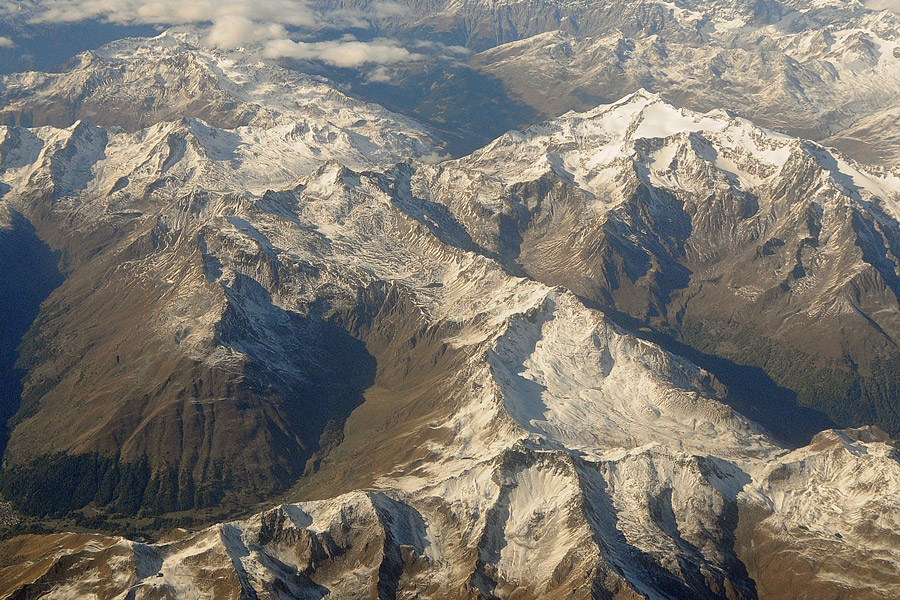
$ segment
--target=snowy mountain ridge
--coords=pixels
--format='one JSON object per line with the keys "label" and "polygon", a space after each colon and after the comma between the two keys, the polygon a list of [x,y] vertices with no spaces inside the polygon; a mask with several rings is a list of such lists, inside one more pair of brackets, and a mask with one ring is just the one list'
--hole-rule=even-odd
{"label": "snowy mountain ridge", "polygon": [[[156,124],[170,128],[179,122],[199,134],[191,119],[200,119],[213,128],[234,130],[233,135],[247,136],[248,140],[234,141],[221,140],[219,151],[229,152],[228,143],[238,148],[257,136],[274,135],[276,144],[294,143],[290,153],[277,158],[296,163],[305,152],[309,165],[335,157],[361,169],[415,157],[436,159],[440,147],[430,132],[411,120],[377,106],[349,98],[320,79],[264,63],[245,50],[214,50],[198,45],[194,32],[173,30],[151,39],[124,39],[79,56],[71,69],[58,73],[17,73],[0,78],[0,95],[5,101],[0,109],[0,122],[32,126],[45,125],[67,128],[78,119],[100,126],[116,126],[133,133]],[[152,127],[144,136],[154,136]],[[255,165],[263,170],[271,166]]]}
{"label": "snowy mountain ridge", "polygon": [[[827,430],[796,449],[770,430],[762,407],[741,400],[713,374],[614,323],[597,305],[688,314],[689,299],[669,311],[667,304],[699,274],[703,288],[749,306],[777,306],[788,322],[805,311],[833,317],[841,328],[878,326],[883,338],[895,337],[897,173],[866,167],[818,145],[760,129],[723,111],[700,114],[676,108],[646,92],[504,136],[473,155],[432,165],[411,159],[434,151],[426,132],[389,113],[316,87],[302,108],[266,112],[264,92],[249,121],[230,122],[246,105],[214,104],[215,113],[143,123],[0,128],[0,207],[32,223],[36,234],[65,257],[68,278],[46,302],[24,351],[29,375],[3,464],[32,498],[46,492],[41,466],[58,453],[89,464],[100,480],[82,505],[109,511],[154,514],[269,501],[276,496],[305,499],[153,544],[97,535],[24,536],[3,542],[0,594],[58,597],[459,598],[794,598],[803,592],[825,598],[890,598],[898,595],[900,457],[890,438],[874,428]],[[78,87],[110,64],[87,62],[49,84],[32,86],[23,105]],[[121,65],[125,73],[162,68],[157,51]],[[173,57],[209,65],[208,57],[178,48]],[[215,77],[203,93],[214,98],[229,87]],[[143,490],[135,505],[120,493],[122,488]],[[142,98],[158,98],[151,86],[134,91]],[[270,75],[253,71],[266,91]],[[91,397],[72,397],[80,385]]]}
{"label": "snowy mountain ridge", "polygon": [[[630,3],[624,10],[615,3],[556,3],[555,19],[538,19],[537,14],[546,15],[539,2],[510,5],[493,11],[478,1],[464,4],[480,18],[462,19],[463,5],[453,3],[446,24],[422,5],[423,19],[438,31],[463,29],[480,51],[469,62],[479,72],[500,79],[510,100],[520,101],[549,117],[615,100],[625,93],[647,87],[678,105],[702,112],[726,108],[760,125],[835,146],[862,161],[897,164],[898,148],[892,132],[897,123],[894,98],[900,88],[900,23],[896,12],[870,10],[855,2],[647,2]],[[494,23],[497,29],[490,31],[484,23]],[[501,39],[490,39],[498,31]]]}

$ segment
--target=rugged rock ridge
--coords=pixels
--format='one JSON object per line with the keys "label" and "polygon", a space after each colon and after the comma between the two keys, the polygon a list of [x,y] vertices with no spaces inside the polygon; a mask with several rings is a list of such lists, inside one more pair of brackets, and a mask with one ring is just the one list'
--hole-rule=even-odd
{"label": "rugged rock ridge", "polygon": [[[589,300],[714,355],[757,366],[800,395],[800,400],[846,425],[875,421],[891,431],[897,431],[896,391],[889,387],[876,392],[876,381],[890,380],[897,358],[898,259],[900,176],[896,171],[862,166],[816,144],[776,134],[720,110],[705,114],[676,109],[654,94],[639,92],[621,101],[508,134],[471,156],[422,169],[412,183],[424,196],[446,205],[475,242],[513,269],[551,285],[562,285]],[[802,361],[807,375],[797,374],[797,361]]]}
{"label": "rugged rock ridge", "polygon": [[[199,87],[192,71],[177,81],[199,91],[211,108],[222,89],[263,103],[274,120],[223,131],[192,117],[154,124],[133,134],[80,121],[69,127],[1,128],[0,151],[4,208],[31,222],[62,256],[68,283],[48,304],[24,345],[20,365],[31,372],[16,421],[18,441],[9,445],[6,465],[41,465],[15,477],[8,489],[44,489],[33,498],[32,511],[64,512],[95,500],[129,513],[149,504],[162,511],[220,505],[226,488],[250,493],[244,500],[267,496],[297,480],[324,435],[333,444],[340,436],[340,424],[374,379],[374,362],[361,343],[333,321],[339,310],[330,297],[297,313],[273,304],[272,293],[283,277],[278,255],[270,242],[240,215],[242,205],[260,203],[290,218],[277,193],[261,198],[269,187],[292,189],[330,158],[361,169],[435,151],[426,131],[380,108],[354,101],[317,82],[257,66],[235,66],[225,74],[222,59],[192,48],[183,38],[165,36],[149,41],[124,41],[105,49],[54,82],[19,91],[19,97],[35,103],[45,94],[67,96],[69,83],[101,80],[95,90],[101,96],[119,89],[101,76],[110,63],[130,74],[121,86],[161,68],[169,60],[191,60],[205,69],[209,86]],[[344,316],[357,327],[369,322],[386,298],[396,301],[387,286],[360,283],[350,269],[338,268],[352,282]],[[282,257],[301,281],[331,278],[315,258]],[[328,253],[327,239],[305,227],[298,242],[312,244],[313,257]],[[168,94],[168,84],[148,88],[132,87],[133,96]],[[217,256],[233,256],[241,266],[235,272]],[[261,472],[234,466],[243,462],[267,465]],[[71,389],[91,390],[73,404]]]}
{"label": "rugged rock ridge", "polygon": [[439,483],[424,484],[419,490],[356,492],[325,501],[283,505],[244,521],[227,523],[194,533],[183,532],[175,541],[148,545],[121,539],[69,534],[51,537],[22,537],[4,543],[3,593],[75,598],[87,593],[103,597],[165,598],[196,594],[219,597],[300,598],[793,598],[812,591],[820,597],[889,598],[897,593],[896,571],[885,567],[897,560],[895,491],[900,479],[897,451],[860,431],[826,432],[809,447],[753,465],[754,476],[714,457],[689,456],[656,444],[621,452],[598,461],[518,444],[490,460]]}
{"label": "rugged rock ridge", "polygon": [[[517,307],[563,328],[558,337],[595,329],[603,320],[564,295],[556,301],[545,286],[508,275],[444,208],[409,193],[409,167],[359,174],[335,163],[326,164],[280,192],[234,194],[198,189],[173,196],[171,191],[189,189],[227,161],[210,150],[227,133],[213,130],[195,140],[201,150],[174,154],[176,162],[169,164],[170,137],[140,148],[136,160],[123,160],[115,150],[145,139],[145,134],[110,134],[82,123],[68,130],[29,130],[43,146],[36,163],[7,171],[10,204],[39,223],[42,233],[67,253],[71,275],[46,307],[25,350],[29,376],[6,456],[14,485],[39,486],[61,475],[41,473],[54,453],[108,457],[118,466],[100,466],[98,479],[79,501],[122,502],[128,479],[116,479],[125,462],[147,481],[139,501],[119,508],[153,505],[156,511],[216,503],[205,483],[230,479],[229,488],[268,494],[267,480],[284,485],[316,448],[316,437],[341,423],[363,399],[360,393],[384,393],[387,405],[378,410],[387,440],[396,434],[396,403],[410,393],[418,402],[409,409],[421,419],[451,414],[470,398],[473,374],[496,368],[500,380],[489,385],[525,423],[541,404],[510,359],[524,361],[542,332],[515,319]],[[654,395],[670,396],[672,417],[654,433],[695,421],[690,397],[667,391],[672,386],[720,394],[690,367],[659,357],[664,382],[647,381],[651,391],[640,401],[655,403]],[[594,356],[607,362],[615,353],[605,346],[622,334],[609,329],[596,333]],[[486,354],[485,347],[508,320],[517,336]],[[271,472],[249,472],[241,479],[232,471],[255,455]],[[558,397],[558,429],[574,417],[567,392]],[[370,449],[366,454],[382,461],[360,472],[362,479],[376,477],[391,459]],[[72,180],[73,166],[96,159],[91,181]],[[92,389],[73,422],[71,389]],[[607,401],[622,393],[618,381],[597,393]],[[152,166],[164,186],[135,175]],[[607,364],[622,385],[640,385]],[[435,386],[422,403],[421,376]],[[626,411],[637,410],[634,397],[617,400]],[[100,327],[89,325],[102,314],[117,316]],[[437,435],[421,423],[413,423],[427,440]],[[612,433],[624,443],[634,443],[635,433]],[[617,415],[608,415],[612,430],[626,426]],[[598,432],[575,443],[589,445],[606,434]],[[117,493],[96,496],[111,486]]]}
{"label": "rugged rock ridge", "polygon": [[49,126],[66,128],[79,119],[98,126],[123,128],[130,133],[164,123],[200,120],[213,127],[247,133],[267,131],[294,143],[295,154],[304,143],[316,164],[333,157],[360,169],[409,157],[437,156],[437,140],[418,123],[377,106],[345,96],[325,80],[260,62],[259,58],[244,50],[212,50],[203,46],[194,32],[171,30],[151,39],[123,39],[78,56],[60,73],[24,72],[0,77],[0,123],[30,127]]}
{"label": "rugged rock ridge", "polygon": [[[151,515],[210,506],[232,512],[283,493],[309,499],[154,545],[100,536],[19,537],[2,545],[2,593],[18,596],[178,597],[202,592],[216,597],[463,598],[792,598],[811,588],[823,596],[896,597],[897,524],[900,463],[889,438],[875,430],[830,431],[795,451],[736,409],[735,395],[707,371],[612,323],[596,305],[616,309],[647,325],[686,337],[690,320],[739,306],[761,330],[779,317],[778,343],[806,344],[795,321],[810,316],[842,333],[840,349],[873,371],[884,354],[865,355],[852,345],[861,331],[894,340],[898,176],[861,166],[820,146],[762,130],[725,112],[696,115],[645,93],[505,136],[472,156],[431,166],[414,160],[419,133],[383,134],[398,142],[382,154],[348,133],[349,145],[308,135],[301,118],[223,129],[191,117],[131,131],[80,121],[69,127],[0,127],[0,189],[4,214],[20,215],[61,255],[68,278],[48,299],[21,349],[27,372],[21,409],[14,419],[0,484],[27,511],[62,513],[88,506],[110,513]],[[328,102],[322,110],[355,126],[372,107]]]}
{"label": "rugged rock ridge", "polygon": [[[868,12],[862,5],[848,7],[841,2],[815,3],[803,0],[789,3],[768,1],[750,3],[739,0],[662,2],[657,0],[643,0],[623,5],[610,0],[589,3],[581,0],[542,0],[490,2],[486,0],[440,1],[409,0],[404,2],[411,10],[385,18],[383,26],[425,31],[475,48],[482,49],[556,30],[585,35],[592,32],[620,30],[627,36],[647,36],[667,32],[699,42],[715,31],[715,22],[729,20],[761,26],[777,23],[787,15],[816,8],[832,17],[839,15],[844,18]],[[372,4],[371,0],[354,0],[346,3],[328,3],[334,6],[366,7]]]}
{"label": "rugged rock ridge", "polygon": [[688,9],[660,3],[656,6],[668,14],[669,22],[692,22],[703,33],[691,38],[669,23],[648,34],[631,34],[613,27],[600,27],[583,34],[552,31],[492,48],[473,57],[471,64],[480,71],[499,78],[510,95],[522,99],[551,117],[571,109],[583,110],[618,98],[624,90],[651,89],[679,105],[702,111],[727,108],[759,124],[802,137],[825,141],[866,162],[892,162],[896,156],[896,144],[889,125],[895,121],[893,98],[900,86],[900,23],[896,14],[856,12],[833,5],[789,11],[774,21],[758,23],[749,15],[722,13],[715,8],[695,7]]}
{"label": "rugged rock ridge", "polygon": [[[678,104],[698,111],[727,108],[759,124],[801,137],[825,142],[865,162],[897,162],[895,98],[900,92],[900,18],[895,11],[872,10],[860,3],[839,1],[750,1],[642,0],[625,4],[616,1],[584,2],[576,0],[501,2],[478,0],[428,2],[408,0],[409,12],[381,25],[388,34],[417,39],[426,36],[468,46],[477,52],[467,64],[480,74],[500,80],[494,85],[549,118],[574,110],[585,110],[645,87]],[[349,6],[368,7],[369,0],[349,2]]]}

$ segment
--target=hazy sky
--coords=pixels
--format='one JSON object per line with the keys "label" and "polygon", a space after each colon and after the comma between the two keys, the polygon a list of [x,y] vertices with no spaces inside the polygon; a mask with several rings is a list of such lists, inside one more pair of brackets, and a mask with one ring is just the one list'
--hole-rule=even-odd
{"label": "hazy sky", "polygon": [[[351,35],[339,36],[340,32],[367,30],[372,22],[400,15],[407,9],[392,0],[385,0],[371,4],[365,11],[334,10],[324,11],[316,7],[316,3],[305,0],[156,0],[150,2],[144,0],[0,0],[0,21],[35,29],[44,26],[90,22],[100,22],[116,26],[149,26],[198,25],[205,28],[205,42],[214,47],[234,48],[252,44],[260,47],[266,56],[272,58],[286,57],[318,60],[337,67],[352,67],[367,64],[388,64],[417,59],[419,55],[394,40],[381,38],[360,40]],[[0,50],[14,48],[17,43],[14,29],[5,32],[0,24]],[[336,39],[311,41],[303,39],[306,32],[337,31]]]}

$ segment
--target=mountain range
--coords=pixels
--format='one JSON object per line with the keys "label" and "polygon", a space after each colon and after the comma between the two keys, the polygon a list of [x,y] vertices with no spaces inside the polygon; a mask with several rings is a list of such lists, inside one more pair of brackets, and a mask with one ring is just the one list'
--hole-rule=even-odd
{"label": "mountain range", "polygon": [[[891,122],[900,73],[898,16],[853,3],[641,3],[491,2],[413,3],[380,25],[384,34],[428,36],[475,50],[461,70],[491,75],[513,99],[551,118],[501,135],[474,151],[462,152],[453,122],[417,121],[418,107],[371,103],[382,88],[287,61],[277,66],[248,48],[209,49],[194,32],[175,29],[153,38],[121,40],[79,56],[57,72],[0,76],[0,251],[4,271],[2,360],[8,424],[0,491],[27,520],[79,525],[81,532],[22,535],[0,541],[0,597],[147,598],[893,598],[900,595],[900,450],[900,389],[900,181]],[[117,522],[144,521],[141,539],[113,535]],[[396,67],[399,88],[419,80],[414,62]]]}
{"label": "mountain range", "polygon": [[[860,160],[898,166],[896,97],[900,90],[900,16],[896,11],[872,10],[858,2],[839,0],[714,0],[641,0],[636,2],[563,0],[515,2],[472,0],[442,2],[409,0],[403,10],[380,26],[400,39],[434,39],[472,49],[464,67],[446,72],[429,68],[430,61],[405,63],[391,66],[392,86],[360,84],[356,90],[391,107],[409,110],[426,121],[437,115],[437,125],[446,125],[456,108],[441,103],[439,95],[451,95],[453,102],[483,106],[482,89],[505,100],[491,110],[490,120],[470,111],[468,121],[477,120],[481,130],[465,130],[471,138],[485,131],[491,136],[466,149],[465,154],[501,135],[491,124],[520,127],[535,122],[535,114],[552,119],[570,110],[585,111],[643,88],[662,95],[670,102],[699,112],[727,109],[762,126],[833,146]],[[376,4],[367,0],[332,3],[328,6],[360,9]],[[453,84],[465,79],[469,90],[462,94]],[[385,87],[403,90],[399,99],[385,92]]]}

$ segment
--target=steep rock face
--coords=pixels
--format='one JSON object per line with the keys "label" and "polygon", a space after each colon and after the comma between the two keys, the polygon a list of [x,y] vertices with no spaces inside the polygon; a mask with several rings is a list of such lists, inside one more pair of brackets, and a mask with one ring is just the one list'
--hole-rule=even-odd
{"label": "steep rock face", "polygon": [[[117,500],[126,513],[144,505],[163,511],[219,504],[225,487],[264,496],[295,480],[330,422],[341,423],[374,379],[374,361],[364,346],[317,308],[302,315],[276,306],[269,292],[246,272],[270,284],[278,277],[277,264],[255,247],[253,239],[215,233],[194,214],[180,227],[168,228],[165,216],[129,217],[136,232],[125,240],[102,239],[113,246],[74,267],[64,285],[49,300],[22,349],[21,365],[29,371],[6,466],[29,465],[34,475],[22,474],[32,485],[43,487],[41,470],[47,468],[46,456],[62,451],[99,463],[88,496],[61,498],[72,509],[108,487],[115,490],[99,501]],[[55,509],[35,496],[32,510]],[[58,472],[50,469],[48,481],[65,476],[65,463]],[[41,224],[42,233],[53,238],[50,219]],[[137,469],[137,483],[124,475]],[[197,196],[185,201],[203,203]],[[236,260],[223,266],[222,258]]]}
{"label": "steep rock face", "polygon": [[[2,128],[0,143],[4,204],[34,224],[37,234],[61,254],[67,281],[47,303],[22,346],[19,366],[29,372],[14,422],[15,438],[6,455],[6,490],[29,497],[28,511],[60,514],[93,501],[127,513],[229,505],[233,493],[243,502],[273,495],[299,478],[316,451],[339,441],[342,423],[376,378],[375,359],[348,329],[383,326],[393,310],[409,310],[382,281],[320,259],[332,251],[314,224],[299,225],[288,198],[329,157],[357,167],[388,163],[434,149],[426,134],[379,108],[352,101],[318,83],[305,90],[307,102],[300,102],[302,87],[274,91],[265,85],[272,72],[252,70],[279,122],[222,130],[194,118],[156,124],[131,134],[79,121],[67,128]],[[107,50],[107,59],[138,77],[172,56],[192,59],[211,71],[212,58],[172,38],[159,44],[127,41]],[[101,80],[97,94],[112,93],[99,65],[88,64],[22,96],[33,102],[46,92],[63,93],[68,80]],[[244,209],[271,217],[298,250],[286,256],[250,223]],[[269,187],[285,187],[285,193],[248,197],[251,190],[263,195]],[[177,81],[191,82],[195,74],[187,71]],[[227,89],[222,75],[211,89]],[[278,108],[278,97],[292,104]],[[313,176],[312,189],[323,188]],[[295,121],[302,115],[317,121]]]}
{"label": "steep rock face", "polygon": [[[508,435],[559,433],[561,444],[588,448],[607,437],[629,446],[696,428],[696,409],[724,428],[732,411],[702,398],[723,397],[725,391],[694,368],[623,335],[562,291],[509,275],[445,207],[413,194],[411,167],[359,173],[330,162],[297,179],[309,163],[285,149],[279,170],[266,169],[278,147],[262,134],[215,129],[196,121],[157,125],[133,134],[111,131],[80,122],[71,128],[3,129],[5,178],[10,191],[5,200],[33,221],[39,234],[64,254],[69,278],[47,302],[23,347],[22,364],[29,373],[5,458],[5,490],[30,490],[28,511],[61,513],[94,502],[124,512],[162,512],[263,498],[306,475],[306,494],[319,497],[370,484],[402,463],[433,460],[436,444],[449,444],[472,397],[506,408],[483,422],[496,432],[486,448],[505,447]],[[531,345],[547,334],[560,340],[592,331],[586,367],[596,358],[606,365],[584,377],[610,379],[584,399],[599,406],[590,416],[607,425],[589,434],[572,433],[580,413],[569,389],[538,399],[534,389],[580,380],[570,369],[563,379],[530,367]],[[706,429],[729,456],[760,435],[736,421],[726,426],[742,432],[718,437],[715,424]],[[645,414],[656,414],[661,421],[643,434],[621,431],[641,424]],[[253,174],[265,173],[273,190],[261,192]],[[567,356],[566,341],[550,353]]]}
{"label": "steep rock face", "polygon": [[[24,375],[22,371],[15,368],[18,347],[39,312],[41,303],[61,282],[62,277],[57,268],[57,258],[47,246],[40,241],[33,228],[21,215],[0,204],[0,395],[4,400],[0,409],[0,420],[5,423],[19,409],[18,400],[21,395],[21,380]],[[4,426],[0,438],[0,448],[5,448],[8,432]]]}
{"label": "steep rock face", "polygon": [[[739,551],[758,586],[760,597],[773,598],[805,597],[828,598],[891,598],[890,586],[884,586],[884,572],[891,571],[896,559],[897,530],[893,488],[897,479],[898,454],[896,444],[879,431],[865,428],[859,430],[822,432],[809,446],[786,455],[778,462],[767,467],[762,476],[760,489],[768,499],[765,506],[748,508],[742,511],[739,538],[743,536]],[[805,481],[802,487],[794,487],[799,477]]]}
{"label": "steep rock face", "polygon": [[413,183],[425,195],[447,205],[475,241],[510,267],[552,285],[562,285],[593,302],[633,317],[637,323],[674,336],[710,354],[761,367],[782,384],[798,392],[802,402],[824,410],[839,423],[860,424],[873,420],[895,432],[897,425],[896,392],[890,387],[874,392],[875,381],[888,381],[897,359],[897,282],[900,180],[892,170],[867,169],[816,145],[768,132],[722,111],[703,115],[675,109],[654,95],[640,92],[622,101],[508,134],[472,156],[424,169]]}
{"label": "steep rock face", "polygon": [[[119,576],[97,576],[66,538],[53,547],[53,559],[23,541],[11,560],[40,553],[26,580],[12,579],[19,593],[74,595],[108,587],[103,593],[182,594],[193,588],[216,594],[332,594],[336,597],[383,597],[447,581],[429,594],[459,589],[459,597],[567,597],[570,593],[627,597],[639,590],[693,590],[707,597],[753,597],[730,545],[727,529],[705,550],[659,541],[673,527],[666,503],[682,506],[705,475],[688,452],[715,447],[727,460],[780,452],[760,429],[716,401],[726,393],[707,373],[617,329],[566,291],[508,275],[443,207],[412,195],[409,166],[360,174],[329,162],[289,187],[257,196],[202,190],[173,198],[168,190],[217,172],[216,133],[196,137],[189,152],[161,155],[170,143],[144,144],[145,135],[113,134],[81,123],[70,130],[7,130],[7,139],[33,137],[35,162],[5,171],[12,192],[5,200],[25,211],[68,254],[69,277],[44,309],[24,352],[30,378],[6,456],[7,489],[28,489],[28,498],[60,511],[91,502],[119,511],[163,511],[260,498],[298,475],[306,457],[313,459],[307,487],[321,495],[362,485],[384,490],[301,506],[293,559],[281,545],[284,517],[262,516],[260,525],[228,524],[158,549],[108,539],[86,548],[133,548],[134,562],[93,554],[93,560],[125,569]],[[687,486],[675,497],[660,486],[647,501],[631,497],[637,473],[652,479],[680,477]],[[115,464],[68,489],[75,464],[86,457]],[[710,499],[708,526],[727,520],[728,500],[707,483]],[[614,519],[609,489],[617,489],[632,531],[624,535]],[[308,517],[322,510],[328,536],[310,537]],[[356,384],[366,399],[342,428]],[[63,505],[47,491],[50,485],[71,491]],[[421,534],[422,523],[435,521],[445,533]],[[122,161],[122,147],[150,155]],[[82,163],[93,164],[89,177],[74,177]],[[154,187],[163,172],[175,180]],[[672,551],[685,553],[684,561],[671,562]],[[63,222],[67,235],[51,235]],[[673,450],[658,453],[660,439]],[[372,380],[364,378],[371,356]]]}
{"label": "steep rock face", "polygon": [[[651,94],[638,93],[617,103],[510,134],[471,156],[433,166],[400,160],[416,153],[416,142],[372,150],[377,140],[415,140],[419,134],[319,137],[289,120],[224,129],[190,117],[130,131],[80,121],[68,127],[0,127],[0,188],[4,210],[17,212],[60,256],[68,278],[45,302],[21,349],[25,391],[4,458],[3,491],[28,512],[58,514],[87,507],[107,513],[148,515],[206,507],[235,512],[280,493],[297,502],[152,545],[102,536],[23,536],[2,544],[0,591],[13,597],[179,597],[196,594],[241,598],[788,598],[804,593],[898,596],[895,535],[899,462],[888,438],[876,430],[829,431],[793,453],[738,410],[733,394],[711,373],[612,323],[596,305],[630,314],[637,322],[690,339],[690,322],[743,311],[746,327],[768,332],[767,344],[811,349],[810,318],[840,338],[840,355],[815,347],[822,360],[851,355],[854,369],[875,371],[896,333],[897,175],[869,170],[818,146],[762,130],[725,112],[702,115],[676,109]],[[341,101],[330,113],[357,124],[369,108]],[[857,330],[889,340],[860,349]],[[740,357],[714,329],[716,352]],[[851,579],[836,570],[858,564]],[[785,581],[780,565],[797,566]]]}

